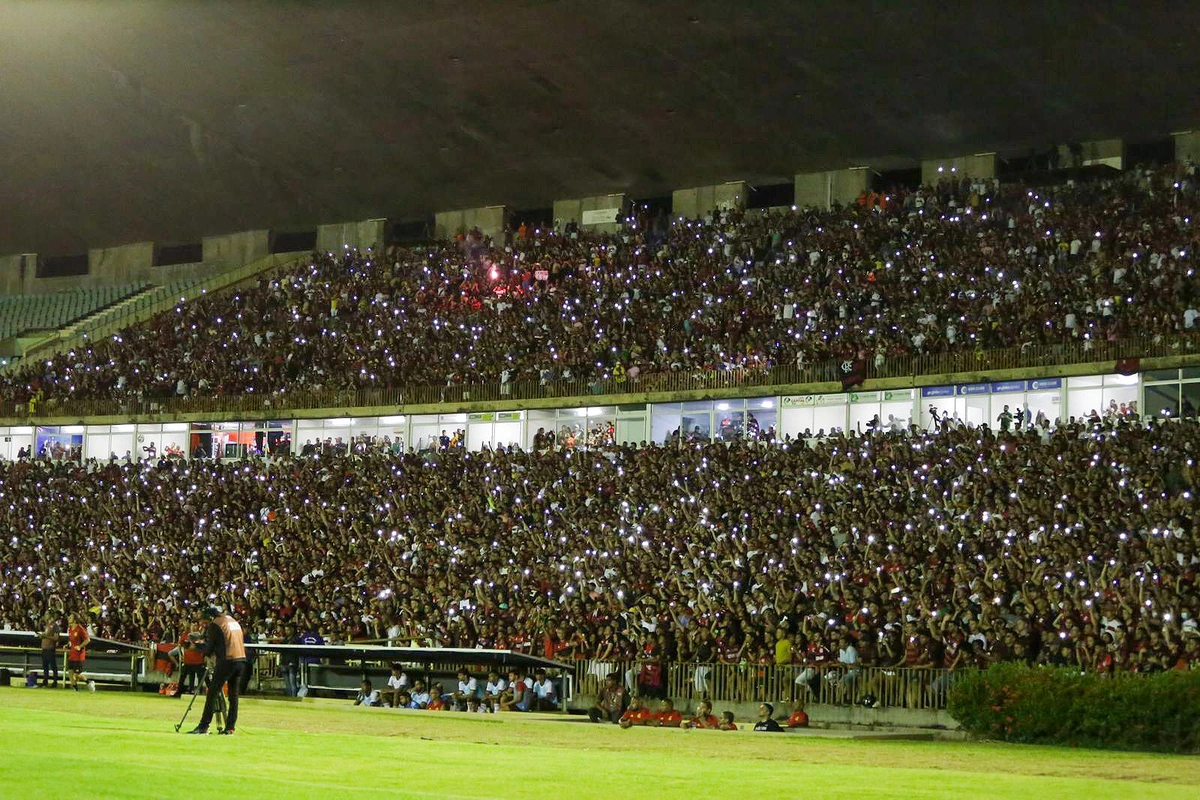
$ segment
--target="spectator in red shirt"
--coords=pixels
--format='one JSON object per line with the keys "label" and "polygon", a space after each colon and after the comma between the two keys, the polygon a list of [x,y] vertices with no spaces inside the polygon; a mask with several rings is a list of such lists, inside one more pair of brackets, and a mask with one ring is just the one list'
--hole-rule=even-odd
{"label": "spectator in red shirt", "polygon": [[734,731],[738,730],[737,726],[735,722],[733,713],[729,711],[725,711],[722,715],[718,728],[723,731]]}
{"label": "spectator in red shirt", "polygon": [[703,700],[698,704],[696,715],[687,723],[687,727],[693,728],[714,730],[718,728],[720,724],[719,720],[712,712],[711,702]]}
{"label": "spectator in red shirt", "polygon": [[809,725],[809,718],[805,710],[805,705],[803,700],[799,700],[796,704],[787,720],[786,724],[788,728],[807,728]]}
{"label": "spectator in red shirt", "polygon": [[90,637],[86,629],[81,623],[78,614],[70,614],[69,619],[69,625],[67,633],[69,646],[68,653],[68,679],[73,690],[78,692],[78,683],[83,674],[86,657],[86,649],[90,642]]}
{"label": "spectator in red shirt", "polygon": [[640,697],[634,696],[630,701],[628,707],[619,720],[620,728],[627,729],[636,725],[640,726],[649,724],[654,717],[654,714],[643,703]]}
{"label": "spectator in red shirt", "polygon": [[658,710],[653,716],[653,722],[658,727],[671,727],[675,728],[680,727],[682,716],[680,712],[674,708],[672,699],[666,698],[660,701]]}

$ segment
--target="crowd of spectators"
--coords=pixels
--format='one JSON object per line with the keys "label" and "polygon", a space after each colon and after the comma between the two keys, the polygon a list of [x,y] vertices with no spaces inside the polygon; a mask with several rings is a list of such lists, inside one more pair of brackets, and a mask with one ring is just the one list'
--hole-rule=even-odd
{"label": "crowd of spectators", "polygon": [[289,390],[395,388],[578,378],[626,380],[653,373],[803,365],[854,356],[879,365],[897,356],[1052,343],[1093,344],[1139,334],[1177,345],[1181,333],[1197,330],[1200,280],[1195,274],[1199,202],[1193,168],[1128,170],[1117,178],[1037,189],[962,178],[911,191],[865,194],[855,203],[828,211],[716,211],[692,221],[639,210],[612,235],[521,226],[495,241],[476,231],[425,250],[319,253],[305,267],[259,280],[256,286],[204,297],[86,347],[31,364],[0,382],[0,401],[267,394]]}
{"label": "crowd of spectators", "polygon": [[[1003,431],[962,426],[830,436],[819,440],[663,446],[403,453],[381,450],[218,462],[161,458],[131,463],[0,462],[0,625],[36,630],[48,611],[86,612],[97,636],[136,641],[175,641],[196,607],[223,604],[255,635],[274,640],[339,642],[370,639],[417,645],[511,649],[569,661],[590,661],[586,672],[601,679],[625,662],[780,666],[808,686],[824,667],[956,667],[1012,660],[1104,671],[1150,671],[1200,666],[1197,488],[1200,422],[1160,422],[1117,416]],[[634,689],[652,697],[655,670],[642,668]]]}

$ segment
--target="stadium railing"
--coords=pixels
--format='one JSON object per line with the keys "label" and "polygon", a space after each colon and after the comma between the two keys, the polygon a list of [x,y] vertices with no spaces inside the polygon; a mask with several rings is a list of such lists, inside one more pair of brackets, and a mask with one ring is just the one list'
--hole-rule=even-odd
{"label": "stadium railing", "polygon": [[850,669],[839,666],[821,666],[662,662],[657,683],[646,683],[654,671],[642,669],[648,664],[661,662],[630,661],[606,662],[586,660],[575,663],[574,690],[583,695],[597,695],[606,675],[614,674],[634,692],[674,698],[705,698],[714,703],[770,702],[787,704],[799,699],[818,704],[847,705],[872,700],[875,707],[933,710],[946,709],[948,690],[958,675],[966,674],[964,670],[861,666]]}
{"label": "stadium railing", "polygon": [[[19,419],[65,417],[204,414],[235,413],[265,418],[292,410],[367,408],[495,402],[518,405],[520,401],[630,395],[643,396],[728,391],[740,394],[786,386],[798,393],[838,392],[846,359],[830,359],[809,364],[704,370],[683,370],[621,378],[469,383],[450,385],[418,385],[401,388],[305,390],[231,396],[46,400],[34,405],[15,404],[15,416]],[[997,380],[1004,370],[1027,370],[1139,359],[1176,359],[1200,353],[1200,334],[1182,334],[1170,337],[1134,337],[1109,341],[1027,346],[894,357],[878,365],[867,359],[862,372],[863,380],[902,380],[905,386],[926,385],[949,381],[949,376],[989,373]],[[876,388],[903,388],[899,384]]]}

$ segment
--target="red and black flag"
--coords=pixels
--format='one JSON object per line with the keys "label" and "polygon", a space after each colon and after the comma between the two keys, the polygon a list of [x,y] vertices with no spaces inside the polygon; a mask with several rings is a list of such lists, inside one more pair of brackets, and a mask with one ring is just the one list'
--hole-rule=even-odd
{"label": "red and black flag", "polygon": [[847,359],[842,361],[839,366],[840,377],[843,390],[847,390],[864,382],[866,378],[867,363],[865,359]]}
{"label": "red and black flag", "polygon": [[1136,375],[1140,370],[1140,357],[1132,357],[1120,359],[1116,361],[1116,371],[1121,374],[1127,376]]}

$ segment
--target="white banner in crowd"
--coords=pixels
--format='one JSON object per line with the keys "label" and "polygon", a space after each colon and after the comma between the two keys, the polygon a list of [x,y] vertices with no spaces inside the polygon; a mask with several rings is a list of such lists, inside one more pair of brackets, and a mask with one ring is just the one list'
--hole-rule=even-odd
{"label": "white banner in crowd", "polygon": [[589,225],[615,223],[620,212],[619,208],[587,210],[582,212],[581,224]]}

